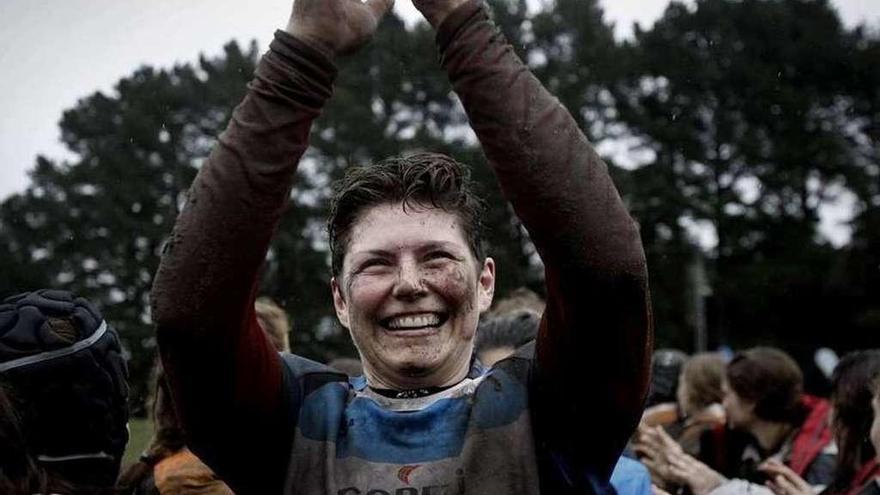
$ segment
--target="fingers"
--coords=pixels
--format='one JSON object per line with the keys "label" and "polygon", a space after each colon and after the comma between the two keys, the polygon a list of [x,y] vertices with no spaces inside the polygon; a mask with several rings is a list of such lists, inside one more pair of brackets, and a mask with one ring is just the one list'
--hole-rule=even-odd
{"label": "fingers", "polygon": [[670,461],[668,464],[668,470],[670,477],[671,477],[682,482],[689,482],[694,478],[695,474],[691,467],[685,464],[678,462]]}
{"label": "fingers", "polygon": [[666,468],[669,478],[680,483],[690,484],[695,474],[692,466],[684,456],[676,455],[672,455],[666,458]]}
{"label": "fingers", "polygon": [[760,464],[758,467],[759,470],[767,472],[781,472],[781,470],[786,469],[786,466],[775,459],[768,459]]}
{"label": "fingers", "polygon": [[662,427],[644,427],[639,429],[638,442],[655,450],[661,450],[666,447],[666,443],[661,435]]}
{"label": "fingers", "polygon": [[759,466],[759,470],[767,474],[770,479],[774,480],[781,479],[785,484],[780,486],[784,489],[791,487],[797,491],[792,493],[812,493],[812,487],[801,477],[787,466],[775,460],[770,460],[763,463]]}
{"label": "fingers", "polygon": [[394,4],[394,0],[366,0],[365,5],[368,9],[373,15],[375,20],[378,21],[380,20],[390,11]]}
{"label": "fingers", "polygon": [[648,458],[653,459],[658,457],[658,452],[654,449],[644,444],[639,443],[633,445],[633,450],[637,457],[642,458]]}
{"label": "fingers", "polygon": [[646,458],[641,461],[646,468],[647,468],[653,479],[665,479],[665,475],[662,464],[652,459],[648,459]]}
{"label": "fingers", "polygon": [[681,451],[681,447],[664,429],[660,427],[656,427],[655,429],[657,437],[664,447],[668,449],[677,451]]}
{"label": "fingers", "polygon": [[780,486],[773,481],[773,479],[769,479],[765,482],[765,486],[771,490],[775,495],[787,495]]}
{"label": "fingers", "polygon": [[795,484],[790,481],[784,476],[779,475],[774,478],[773,481],[779,491],[774,490],[775,493],[779,493],[781,495],[798,495],[802,493]]}
{"label": "fingers", "polygon": [[694,458],[688,454],[681,451],[667,451],[666,456],[670,462],[683,466],[694,466],[701,463]]}

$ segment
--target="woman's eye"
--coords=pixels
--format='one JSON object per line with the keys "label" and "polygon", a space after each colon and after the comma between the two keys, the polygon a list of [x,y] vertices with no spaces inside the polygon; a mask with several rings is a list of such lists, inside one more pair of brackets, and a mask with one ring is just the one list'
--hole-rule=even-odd
{"label": "woman's eye", "polygon": [[360,266],[361,271],[372,268],[379,267],[387,266],[390,264],[386,260],[380,259],[373,259],[363,262]]}
{"label": "woman's eye", "polygon": [[452,260],[456,258],[448,252],[440,251],[435,251],[429,253],[426,257],[427,261],[440,260]]}

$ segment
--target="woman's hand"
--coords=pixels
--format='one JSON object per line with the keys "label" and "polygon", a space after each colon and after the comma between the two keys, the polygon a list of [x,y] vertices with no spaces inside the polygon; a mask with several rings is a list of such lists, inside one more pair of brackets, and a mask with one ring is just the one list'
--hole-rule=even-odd
{"label": "woman's hand", "polygon": [[662,427],[651,427],[643,425],[639,427],[638,434],[634,449],[649,470],[655,483],[662,485],[671,483],[688,485],[695,495],[706,495],[725,481],[724,477],[701,462],[684,452],[680,445],[665,432]]}
{"label": "woman's hand", "polygon": [[679,452],[671,453],[668,457],[669,466],[668,471],[672,481],[688,485],[694,495],[706,495],[725,482],[726,480],[722,475],[698,460],[680,450]]}
{"label": "woman's hand", "polygon": [[393,5],[394,0],[367,0],[363,3],[359,0],[295,0],[289,22],[286,31],[300,40],[320,50],[330,56],[351,54],[370,40],[375,32],[380,21]]}
{"label": "woman's hand", "polygon": [[766,474],[769,477],[765,484],[769,488],[777,495],[815,495],[812,486],[788,467],[781,463],[775,460],[768,460],[760,465],[758,469]]}
{"label": "woman's hand", "polygon": [[648,469],[654,483],[660,486],[666,486],[672,481],[669,469],[669,455],[681,451],[681,447],[665,432],[661,426],[649,426],[643,423],[639,426],[633,449],[642,462]]}

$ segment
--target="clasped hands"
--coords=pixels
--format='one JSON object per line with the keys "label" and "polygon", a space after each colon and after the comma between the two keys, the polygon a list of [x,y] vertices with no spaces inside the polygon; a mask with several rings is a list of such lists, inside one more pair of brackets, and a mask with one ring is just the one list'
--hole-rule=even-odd
{"label": "clasped hands", "polygon": [[660,487],[667,487],[675,485],[687,485],[694,495],[706,495],[726,481],[723,476],[684,451],[679,444],[666,433],[661,426],[640,425],[635,442],[634,449],[642,462],[649,470],[654,484]]}
{"label": "clasped hands", "polygon": [[[662,489],[676,485],[687,485],[694,495],[706,495],[726,481],[724,476],[685,452],[677,442],[673,439],[659,426],[640,425],[635,442],[634,449],[644,465],[648,468],[655,486],[655,493],[662,495],[666,492]],[[762,463],[758,469],[766,474],[768,478],[766,485],[775,495],[814,495],[813,487],[791,469],[774,458]]]}
{"label": "clasped hands", "polygon": [[[392,8],[395,0],[295,0],[286,31],[300,40],[320,50],[330,57],[350,54],[358,50],[370,40],[378,27],[380,21]],[[435,29],[448,15],[468,0],[413,0],[413,4]]]}

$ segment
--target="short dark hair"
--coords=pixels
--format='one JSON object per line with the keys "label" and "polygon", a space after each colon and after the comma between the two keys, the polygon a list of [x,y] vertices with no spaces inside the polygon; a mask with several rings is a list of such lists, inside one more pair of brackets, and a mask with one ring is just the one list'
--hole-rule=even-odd
{"label": "short dark hair", "polygon": [[472,253],[480,262],[484,256],[481,244],[483,203],[473,192],[469,168],[446,155],[435,153],[417,153],[411,155],[388,158],[368,166],[358,166],[348,169],[344,177],[334,185],[334,191],[327,227],[330,243],[332,272],[335,277],[340,273],[350,238],[351,230],[363,212],[371,207],[389,203],[406,206],[427,206],[442,209],[457,216]]}
{"label": "short dark hair", "polygon": [[779,349],[770,347],[756,347],[737,354],[726,367],[726,378],[729,385],[738,396],[755,404],[754,414],[763,420],[795,423],[803,419],[802,395],[803,391],[803,374],[797,363],[786,353]]}

